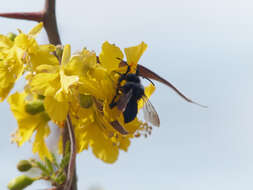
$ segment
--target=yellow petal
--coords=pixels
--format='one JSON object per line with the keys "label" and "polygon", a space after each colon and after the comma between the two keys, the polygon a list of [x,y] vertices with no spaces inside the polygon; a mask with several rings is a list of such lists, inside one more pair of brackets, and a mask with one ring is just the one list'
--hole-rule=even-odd
{"label": "yellow petal", "polygon": [[51,96],[55,95],[56,91],[60,88],[60,81],[59,74],[57,73],[40,73],[36,75],[35,75],[31,81],[31,83],[30,81],[31,90],[36,92],[42,95],[47,96]]}
{"label": "yellow petal", "polygon": [[0,47],[3,48],[1,47],[7,48],[11,48],[13,46],[13,42],[7,37],[3,35],[0,35]]}
{"label": "yellow petal", "polygon": [[45,158],[46,157],[50,159],[51,159],[51,155],[45,142],[45,138],[50,134],[50,130],[48,126],[43,124],[37,128],[37,131],[34,142],[33,143],[33,150],[32,148],[33,153],[38,153],[41,160],[44,160]]}
{"label": "yellow petal", "polygon": [[115,45],[111,44],[107,41],[103,43],[102,47],[102,51],[99,56],[99,60],[104,67],[110,71],[115,70],[118,68],[119,64],[123,58],[123,54],[121,50]]}
{"label": "yellow petal", "polygon": [[60,136],[58,142],[58,153],[61,154],[63,153],[63,144],[62,140],[63,142],[62,136]]}
{"label": "yellow petal", "polygon": [[8,85],[4,87],[0,87],[0,102],[3,102],[8,95],[12,88],[13,88],[14,84],[15,83],[9,83]]}
{"label": "yellow petal", "polygon": [[129,145],[130,147],[130,142],[129,138],[125,137],[121,137],[120,142],[119,148],[125,151],[126,152],[127,152]]}
{"label": "yellow petal", "polygon": [[7,96],[14,85],[17,79],[22,75],[24,67],[22,62],[18,59],[16,52],[12,49],[8,52],[8,56],[3,58],[5,59],[3,60],[1,60],[0,63],[0,101],[3,101]]}
{"label": "yellow petal", "polygon": [[37,41],[33,38],[32,38],[29,36],[23,33],[19,34],[15,39],[15,43],[16,47],[17,47],[25,51],[30,54],[36,53],[38,50],[39,45],[38,45]]}
{"label": "yellow petal", "polygon": [[89,127],[87,131],[87,137],[85,138],[89,139],[89,143],[95,156],[100,159],[107,163],[113,163],[117,160],[119,152],[118,147],[112,143],[109,139],[106,138],[97,125],[93,125],[93,127]]}
{"label": "yellow petal", "polygon": [[30,61],[33,67],[32,69],[34,70],[37,66],[42,65],[59,65],[59,61],[58,60],[52,53],[54,50],[55,52],[55,46],[51,45],[40,45],[37,50],[36,54],[31,54],[30,57]]}
{"label": "yellow petal", "polygon": [[40,65],[36,67],[36,72],[40,72],[38,73],[42,72],[49,73],[54,73],[58,72],[59,68],[58,64],[57,66],[53,65],[43,64],[44,65]]}
{"label": "yellow petal", "polygon": [[20,147],[22,144],[30,139],[33,133],[38,127],[42,126],[46,126],[49,120],[47,116],[46,118],[44,112],[39,114],[33,115],[28,114],[25,110],[25,106],[26,102],[25,99],[27,95],[25,94],[27,93],[20,93],[16,92],[8,98],[8,102],[10,105],[11,110],[16,119],[18,123],[18,129],[15,138],[15,140]]}
{"label": "yellow petal", "polygon": [[69,61],[71,53],[71,48],[69,44],[68,44],[64,46],[62,58],[61,64],[64,65],[66,65]]}
{"label": "yellow petal", "polygon": [[147,48],[147,44],[143,42],[142,43],[136,46],[131,47],[127,48],[124,49],[127,59],[127,64],[131,66],[131,69],[136,70],[137,64],[140,58]]}
{"label": "yellow petal", "polygon": [[30,139],[33,133],[36,128],[37,124],[35,121],[36,120],[31,120],[31,119],[24,109],[25,105],[25,101],[26,94],[24,93],[18,93],[16,92],[8,98],[8,103],[10,104],[10,108],[13,113],[13,114],[17,120],[19,129],[18,127],[16,143],[20,146],[25,142]]}
{"label": "yellow petal", "polygon": [[43,22],[41,22],[38,24],[33,28],[32,28],[28,34],[34,37],[35,37],[39,34],[43,27]]}
{"label": "yellow petal", "polygon": [[47,112],[51,119],[56,121],[61,122],[65,120],[67,116],[69,109],[69,103],[67,102],[58,102],[57,100],[50,96],[46,96],[44,100],[44,104],[46,112]]}
{"label": "yellow petal", "polygon": [[65,93],[68,93],[70,87],[76,83],[77,83],[79,78],[76,76],[69,76],[65,75],[62,71],[61,74],[61,84],[62,88]]}
{"label": "yellow petal", "polygon": [[[155,86],[152,84],[148,85],[150,86],[145,87],[145,89],[144,93],[147,98],[150,98],[153,93],[155,90]],[[144,105],[144,100],[142,99],[141,98],[138,102],[138,109],[141,109]]]}

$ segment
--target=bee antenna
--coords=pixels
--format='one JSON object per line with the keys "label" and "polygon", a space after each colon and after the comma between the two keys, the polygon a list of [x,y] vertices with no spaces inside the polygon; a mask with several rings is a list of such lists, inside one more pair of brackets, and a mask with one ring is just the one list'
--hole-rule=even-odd
{"label": "bee antenna", "polygon": [[154,87],[155,85],[152,80],[146,77],[141,76],[150,82]]}

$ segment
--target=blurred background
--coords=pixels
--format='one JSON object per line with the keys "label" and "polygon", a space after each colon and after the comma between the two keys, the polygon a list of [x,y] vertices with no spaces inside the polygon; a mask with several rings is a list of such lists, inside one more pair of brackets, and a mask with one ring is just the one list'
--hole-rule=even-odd
{"label": "blurred background", "polygon": [[[252,190],[253,186],[253,119],[252,115],[253,103],[252,99],[253,95],[253,2],[249,0],[179,0],[175,1],[169,0],[131,0],[125,1],[113,0],[101,1],[95,0],[91,1],[75,0],[77,1],[57,0],[57,20],[63,44],[71,43],[73,51],[81,50],[84,46],[99,53],[102,43],[107,40],[123,48],[136,45],[144,40],[148,45],[148,49],[141,58],[140,63],[160,74],[171,82],[186,95],[196,101],[208,106],[206,109],[187,103],[170,89],[161,84],[156,83],[157,90],[151,99],[160,116],[161,124],[160,128],[155,128],[152,135],[148,138],[134,139],[127,153],[121,152],[118,161],[112,165],[108,165],[97,159],[89,150],[80,154],[77,161],[79,178],[78,185],[80,189],[127,190],[162,190],[166,189],[181,190],[222,190],[226,189],[235,190],[241,189]],[[30,143],[26,143],[21,149],[14,144],[10,144],[10,135],[15,129],[17,125],[6,101],[0,105],[1,124],[0,143],[1,150],[0,165],[1,170],[0,179],[1,189],[5,189],[8,182],[15,176],[19,174],[15,166],[18,161],[32,156]],[[38,11],[44,6],[44,0],[8,0],[1,3],[0,12],[25,11]],[[27,33],[36,23],[32,22],[0,18],[0,33],[16,32],[18,27]],[[47,187],[46,183],[36,183],[30,189],[42,189]],[[48,43],[44,30],[38,38],[41,43]],[[22,90],[22,81],[16,86],[15,90]]]}

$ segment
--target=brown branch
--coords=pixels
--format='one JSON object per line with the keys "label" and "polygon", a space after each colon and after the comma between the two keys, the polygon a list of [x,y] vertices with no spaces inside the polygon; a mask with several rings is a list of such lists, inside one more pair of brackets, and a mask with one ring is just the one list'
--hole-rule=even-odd
{"label": "brown branch", "polygon": [[71,150],[69,165],[68,163],[68,168],[66,184],[65,185],[64,190],[71,190],[75,188],[73,187],[72,186],[72,182],[73,178],[75,175],[75,168],[76,152],[75,147],[76,149],[75,137],[71,120],[70,116],[69,115],[67,116],[66,125],[68,132],[68,134],[70,142],[70,152]]}
{"label": "brown branch", "polygon": [[43,21],[43,13],[42,11],[40,12],[28,12],[14,13],[16,12],[12,13],[0,13],[1,18],[2,17],[16,19],[28,20],[40,22]]}
{"label": "brown branch", "polygon": [[48,36],[50,43],[56,45],[60,45],[61,43],[60,36],[58,31],[56,18],[55,11],[55,0],[46,0],[45,2],[45,6],[43,11],[43,20],[44,26]]}

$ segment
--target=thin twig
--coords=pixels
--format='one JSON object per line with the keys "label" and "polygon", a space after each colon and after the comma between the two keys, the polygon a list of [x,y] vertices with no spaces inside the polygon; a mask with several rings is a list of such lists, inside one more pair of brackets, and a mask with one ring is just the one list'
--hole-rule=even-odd
{"label": "thin twig", "polygon": [[66,123],[67,121],[67,126],[70,142],[70,151],[71,151],[69,164],[68,165],[68,170],[66,183],[64,189],[65,190],[70,190],[72,185],[73,176],[75,175],[75,167],[76,153],[75,146],[76,148],[75,137],[71,120],[70,116],[68,114],[67,118]]}

